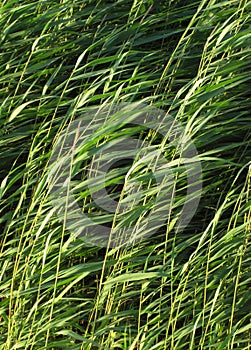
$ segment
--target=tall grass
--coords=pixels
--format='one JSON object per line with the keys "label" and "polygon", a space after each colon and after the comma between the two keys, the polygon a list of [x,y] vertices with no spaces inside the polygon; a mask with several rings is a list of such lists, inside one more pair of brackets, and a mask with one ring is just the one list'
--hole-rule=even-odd
{"label": "tall grass", "polygon": [[[2,0],[0,22],[1,35],[0,72],[1,110],[0,123],[0,214],[0,349],[70,349],[74,350],[107,349],[251,349],[251,255],[250,242],[251,224],[250,77],[250,18],[251,2],[247,0],[154,1],[150,0],[120,1],[34,1]],[[122,102],[131,103],[141,101],[162,109],[183,125],[198,150],[203,172],[203,194],[196,214],[183,232],[177,233],[172,227],[186,196],[185,170],[175,163],[180,175],[173,210],[174,216],[167,219],[165,226],[151,237],[131,246],[109,249],[86,245],[84,241],[71,235],[57,217],[50,199],[47,179],[51,152],[62,130],[73,120],[93,107]],[[152,144],[164,147],[167,155],[172,153],[171,146],[150,133]],[[110,180],[115,192],[120,179],[120,172]],[[79,201],[88,201],[88,193],[79,191]],[[121,135],[119,131],[112,135],[115,141]],[[80,177],[76,176],[75,182],[80,183]],[[107,130],[104,139],[111,136]]]}

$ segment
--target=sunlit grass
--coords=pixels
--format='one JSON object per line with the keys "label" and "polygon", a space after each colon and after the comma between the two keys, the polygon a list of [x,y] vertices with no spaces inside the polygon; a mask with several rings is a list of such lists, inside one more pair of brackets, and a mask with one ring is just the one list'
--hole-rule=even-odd
{"label": "sunlit grass", "polygon": [[[250,87],[250,1],[109,1],[1,1],[0,106],[0,243],[0,349],[70,349],[74,350],[107,349],[239,349],[251,349],[250,243],[251,215]],[[57,218],[49,196],[48,176],[50,156],[61,132],[74,119],[94,107],[119,102],[144,102],[165,111],[182,124],[198,150],[203,172],[203,187],[201,200],[196,214],[183,232],[175,233],[174,226],[181,208],[186,198],[186,173],[178,161],[179,157],[167,141],[150,132],[140,134],[141,140],[150,140],[152,147],[161,147],[178,175],[173,210],[164,227],[151,237],[128,247],[109,249],[87,246],[83,240],[74,238]],[[91,207],[89,193],[82,187],[85,179],[79,170],[75,175],[76,196],[82,205],[90,205],[90,214],[97,209]],[[107,128],[102,138],[96,136],[94,145],[90,142],[87,152],[105,140],[115,141],[122,135],[139,134],[128,125],[127,133]],[[111,174],[109,185],[115,191],[123,176],[120,167]],[[149,199],[158,194],[158,186],[144,184]],[[144,180],[154,180],[151,173],[144,174],[135,172],[135,178],[145,175]],[[139,218],[135,214],[124,218],[125,222]]]}

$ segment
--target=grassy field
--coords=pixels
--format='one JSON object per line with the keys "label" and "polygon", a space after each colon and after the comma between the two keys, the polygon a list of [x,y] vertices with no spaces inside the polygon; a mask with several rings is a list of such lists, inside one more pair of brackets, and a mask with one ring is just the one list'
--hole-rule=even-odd
{"label": "grassy field", "polygon": [[[0,221],[0,350],[22,350],[59,349],[82,350],[115,349],[134,350],[251,349],[251,129],[250,111],[251,49],[250,21],[251,5],[250,0],[206,0],[192,1],[172,0],[96,1],[60,0],[54,1],[0,0],[0,7]],[[51,163],[53,151],[63,131],[82,115],[86,116],[91,137],[78,151],[78,156],[71,162],[73,195],[80,207],[103,227],[116,229],[139,226],[144,238],[129,245],[90,244],[72,233],[58,216],[51,199],[50,175],[57,162]],[[94,182],[94,192],[105,188],[117,204],[128,201],[131,207],[117,218],[101,208],[92,200],[86,171],[97,151],[109,144],[114,146],[122,139],[126,142],[133,137],[147,144],[153,161],[160,152],[175,176],[168,187],[173,189],[171,207],[160,228],[148,236],[143,220],[155,206],[165,179],[160,184],[149,167],[136,168],[135,161],[126,159],[134,153],[125,149],[125,161],[111,168],[106,184],[98,177]],[[194,191],[192,186],[201,180],[195,177],[193,184],[188,183],[184,157],[166,136],[151,129],[138,126],[128,116],[118,113],[110,124],[105,122],[96,130],[91,129],[92,111],[96,108],[123,104],[136,107],[140,103],[163,111],[182,127],[183,133],[196,147],[202,173],[202,189]],[[198,200],[196,211],[182,230],[175,229],[185,204],[187,212],[194,200]],[[121,197],[128,175],[135,168],[130,184],[132,190],[125,199]],[[136,205],[133,187],[137,181],[145,197]]]}

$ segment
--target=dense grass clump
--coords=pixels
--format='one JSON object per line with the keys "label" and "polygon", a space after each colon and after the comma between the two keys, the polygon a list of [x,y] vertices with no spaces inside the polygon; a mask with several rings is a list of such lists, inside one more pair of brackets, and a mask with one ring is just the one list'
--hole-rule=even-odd
{"label": "dense grass clump", "polygon": [[[140,350],[185,349],[251,349],[251,162],[250,81],[251,77],[250,34],[250,18],[251,2],[247,0],[154,1],[150,0],[86,1],[35,1],[1,0],[0,11],[0,114],[0,350],[28,349],[69,349],[73,350],[110,349]],[[175,200],[163,226],[152,236],[130,245],[112,248],[86,244],[84,240],[73,236],[57,216],[51,201],[48,180],[52,150],[61,133],[70,122],[97,107],[123,103],[143,103],[161,109],[182,125],[197,149],[202,169],[203,185],[199,206],[189,224],[181,232],[174,229],[187,195],[186,171],[180,162],[179,155],[169,141],[151,130],[141,129],[118,115],[118,122],[124,127],[112,129],[101,125],[102,135],[94,133],[92,141],[84,149],[73,178],[76,200],[107,227],[114,225],[114,218],[93,205],[88,191],[81,187],[85,182],[86,173],[80,170],[89,164],[94,150],[110,140],[114,145],[119,138],[133,135],[156,150],[161,149],[173,168],[175,174]],[[129,159],[110,169],[111,176],[105,187],[118,204],[124,179],[134,162]],[[145,168],[134,173],[135,179],[141,184],[148,202],[154,206],[154,199],[160,190],[152,172]],[[145,206],[143,201],[132,214],[122,216],[122,224],[141,223]]]}

